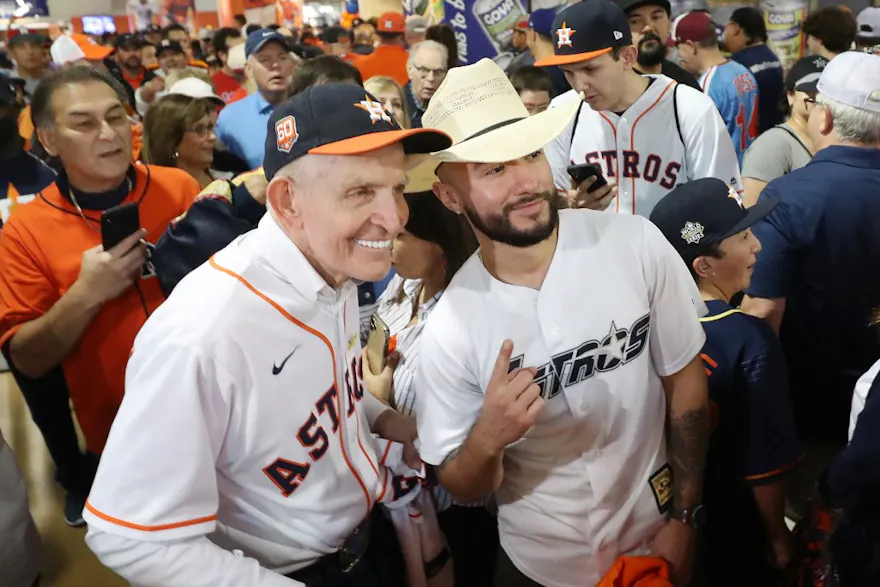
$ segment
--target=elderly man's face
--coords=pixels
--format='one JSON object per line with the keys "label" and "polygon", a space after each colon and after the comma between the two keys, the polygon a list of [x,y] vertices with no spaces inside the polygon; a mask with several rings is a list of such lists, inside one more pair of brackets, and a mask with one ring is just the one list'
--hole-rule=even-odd
{"label": "elderly man's face", "polygon": [[556,192],[550,166],[541,150],[520,159],[504,163],[492,163],[442,164],[438,170],[439,177],[442,183],[435,187],[435,192],[448,208],[456,212],[464,212],[474,229],[493,241],[520,247],[530,246],[544,241],[551,235],[558,224],[558,211],[554,202]]}
{"label": "elderly man's face", "polygon": [[131,164],[132,150],[132,137],[131,124],[119,96],[109,85],[97,81],[64,86],[54,93],[51,103],[55,121],[51,129],[38,129],[39,137],[51,155],[58,156],[70,177],[86,177],[100,181],[122,178]]}
{"label": "elderly man's face", "polygon": [[[302,164],[316,167],[299,168],[295,179],[281,179],[292,183],[292,207],[294,214],[276,214],[286,231],[300,246],[331,285],[336,285],[349,278],[375,282],[387,275],[391,267],[391,246],[408,219],[408,210],[403,194],[406,180],[404,151],[401,145],[395,144],[358,156],[338,156],[314,155]],[[297,185],[297,177],[305,185]]]}
{"label": "elderly man's face", "polygon": [[408,69],[409,76],[412,83],[413,92],[418,99],[425,103],[429,101],[447,75],[447,64],[444,55],[439,51],[433,48],[421,48],[411,59]]}
{"label": "elderly man's face", "polygon": [[257,52],[248,59],[248,75],[254,79],[258,87],[263,91],[272,93],[285,92],[288,84],[296,68],[296,64],[287,47],[278,42],[269,42]]}

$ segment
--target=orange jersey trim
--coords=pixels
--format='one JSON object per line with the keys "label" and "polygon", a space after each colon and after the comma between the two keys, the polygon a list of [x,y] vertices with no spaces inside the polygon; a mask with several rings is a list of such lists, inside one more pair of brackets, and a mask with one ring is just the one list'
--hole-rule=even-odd
{"label": "orange jersey trim", "polygon": [[216,514],[199,518],[174,523],[150,526],[137,524],[125,521],[108,515],[98,510],[86,500],[85,504],[85,508],[94,515],[105,521],[127,528],[141,531],[152,532],[181,528],[216,521],[217,517]]}
{"label": "orange jersey trim", "polygon": [[745,480],[750,481],[755,481],[764,479],[776,476],[781,474],[792,469],[800,463],[802,459],[802,456],[792,463],[788,465],[772,471],[758,475],[748,476],[745,477]]}
{"label": "orange jersey trim", "polygon": [[[631,128],[631,140],[630,145],[635,152],[635,144],[634,140],[636,127],[638,123],[651,109],[657,105],[666,93],[676,82],[672,81],[667,85],[655,101],[638,116]],[[633,192],[632,197],[632,212],[635,216],[636,210],[636,178],[632,177],[632,188]]]}
{"label": "orange jersey trim", "polygon": [[[213,268],[234,278],[244,285],[247,289],[270,305],[289,321],[322,341],[330,352],[333,366],[333,372],[334,384],[337,390],[337,410],[340,415],[344,414],[341,401],[342,394],[337,375],[337,361],[333,347],[324,334],[304,324],[289,313],[276,302],[260,291],[242,276],[227,268],[220,266],[212,256],[209,260],[209,265]],[[367,514],[372,509],[372,497],[365,484],[350,461],[345,446],[343,435],[343,426],[339,426],[337,431],[343,456],[347,466],[355,477],[364,493],[367,504]],[[360,445],[359,425],[356,429]],[[370,461],[371,466],[375,469],[375,465]]]}

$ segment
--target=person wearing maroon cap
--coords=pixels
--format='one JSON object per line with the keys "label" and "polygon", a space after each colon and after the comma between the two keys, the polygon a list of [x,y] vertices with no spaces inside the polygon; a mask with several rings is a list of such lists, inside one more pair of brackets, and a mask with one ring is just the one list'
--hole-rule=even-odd
{"label": "person wearing maroon cap", "polygon": [[406,47],[404,35],[406,31],[405,19],[401,13],[388,12],[381,15],[378,19],[376,30],[379,38],[379,44],[371,54],[357,61],[356,66],[360,71],[364,82],[374,76],[388,76],[403,86],[409,82],[409,76],[407,70],[408,54]]}
{"label": "person wearing maroon cap", "polygon": [[11,71],[12,75],[25,81],[25,92],[29,95],[33,94],[40,80],[50,73],[49,63],[46,59],[47,38],[36,34],[24,33],[8,37],[7,44],[8,50],[15,66]]}
{"label": "person wearing maroon cap", "polygon": [[[533,65],[535,60],[529,48],[528,41],[528,24],[529,20],[528,16],[524,15],[517,19],[512,26],[513,34],[511,38],[511,43],[512,53],[509,54],[510,63],[503,67],[508,76],[512,75],[521,68]],[[500,63],[496,57],[496,63]]]}
{"label": "person wearing maroon cap", "polygon": [[746,150],[759,134],[759,88],[754,75],[743,65],[736,61],[728,60],[720,50],[717,27],[707,12],[693,11],[678,17],[673,24],[672,37],[678,49],[681,62],[685,69],[699,76],[699,82],[702,89],[715,103],[730,133],[740,166]]}
{"label": "person wearing maroon cap", "polygon": [[616,183],[618,191],[604,192],[590,189],[595,185],[590,177],[578,185],[575,197],[587,207],[626,214],[648,215],[656,202],[678,185],[702,177],[717,177],[738,191],[742,190],[739,167],[731,139],[715,105],[709,97],[664,75],[640,75],[637,70],[637,51],[633,43],[630,23],[621,8],[609,0],[583,0],[563,10],[554,20],[555,54],[537,62],[536,66],[559,65],[574,90],[554,99],[551,109],[571,100],[584,100],[577,116],[545,150],[552,167],[557,190],[568,192],[574,188],[567,169],[571,164],[596,164],[607,181]]}

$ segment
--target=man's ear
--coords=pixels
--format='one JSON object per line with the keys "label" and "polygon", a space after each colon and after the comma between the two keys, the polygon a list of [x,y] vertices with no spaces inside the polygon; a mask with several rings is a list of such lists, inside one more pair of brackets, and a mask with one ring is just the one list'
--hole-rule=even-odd
{"label": "man's ear", "polygon": [[266,200],[267,208],[271,209],[277,221],[285,227],[298,229],[302,227],[301,201],[305,194],[297,188],[295,181],[288,177],[277,177],[268,183],[266,190]]}
{"label": "man's ear", "polygon": [[820,116],[822,116],[821,122],[820,129],[821,134],[826,136],[830,134],[834,129],[833,118],[831,110],[826,106],[820,106],[821,109]]}
{"label": "man's ear", "polygon": [[435,182],[432,187],[434,193],[444,206],[451,211],[457,214],[462,214],[463,208],[459,195],[453,186],[439,182]]}
{"label": "man's ear", "polygon": [[624,65],[630,68],[636,67],[637,63],[638,50],[634,45],[630,45],[622,48],[619,54],[622,61],[623,61]]}
{"label": "man's ear", "polygon": [[50,156],[55,157],[58,155],[55,132],[51,129],[36,128],[37,136],[44,149]]}

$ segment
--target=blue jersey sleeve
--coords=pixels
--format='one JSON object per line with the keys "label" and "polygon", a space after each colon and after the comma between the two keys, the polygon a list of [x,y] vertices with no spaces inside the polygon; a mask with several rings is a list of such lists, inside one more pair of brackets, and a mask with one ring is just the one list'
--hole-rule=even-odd
{"label": "blue jersey sleeve", "polygon": [[152,258],[161,287],[167,296],[185,276],[239,236],[255,228],[266,208],[250,196],[245,183],[238,183],[242,176],[233,182],[217,181],[206,187],[193,203],[185,215],[172,222],[156,245]]}
{"label": "blue jersey sleeve", "polygon": [[[762,248],[757,258],[750,284],[746,292],[749,296],[770,299],[787,297],[789,284],[791,283],[796,264],[799,237],[796,220],[793,216],[791,207],[781,201],[766,217],[752,226],[751,231],[759,239]],[[762,191],[758,201],[776,196],[773,181]]]}
{"label": "blue jersey sleeve", "polygon": [[747,391],[744,415],[747,420],[745,428],[738,437],[743,444],[739,453],[744,455],[741,474],[751,485],[761,485],[775,482],[797,463],[801,455],[801,447],[796,433],[785,361],[781,346],[770,327],[750,317],[748,319],[756,329],[755,337],[740,365]]}

